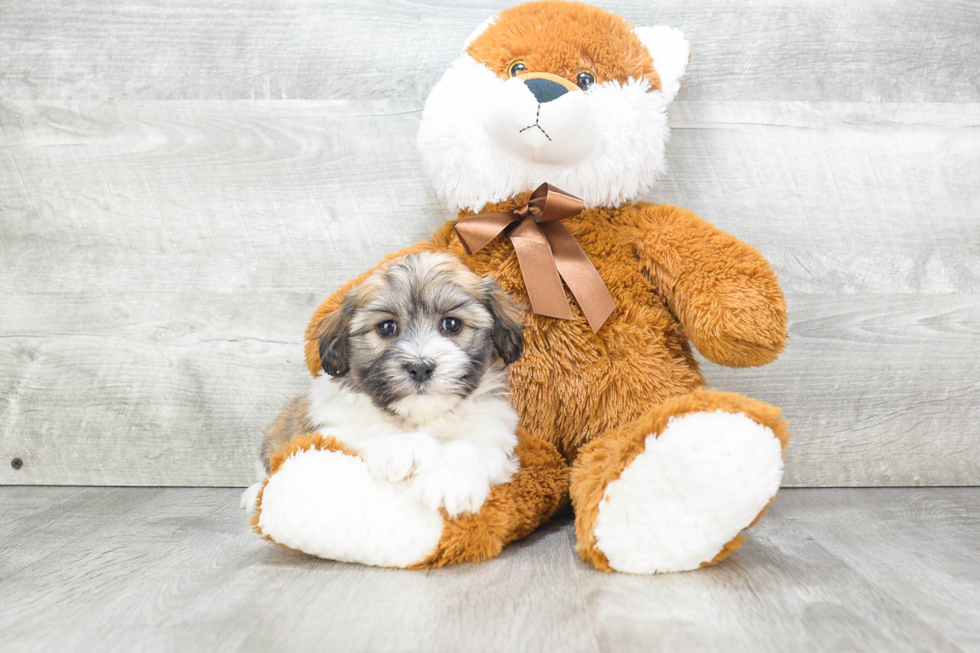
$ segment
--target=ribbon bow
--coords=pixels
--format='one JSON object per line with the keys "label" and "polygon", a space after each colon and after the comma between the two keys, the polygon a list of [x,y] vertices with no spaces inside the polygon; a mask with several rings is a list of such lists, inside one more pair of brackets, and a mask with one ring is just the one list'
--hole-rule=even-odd
{"label": "ribbon bow", "polygon": [[474,215],[457,221],[454,229],[466,252],[471,255],[479,251],[503,232],[509,237],[514,247],[533,312],[537,314],[562,319],[574,319],[562,285],[562,278],[571,291],[594,333],[598,331],[615,308],[615,302],[593,264],[561,220],[577,215],[584,209],[584,201],[545,183],[532,193],[527,204],[506,212]]}

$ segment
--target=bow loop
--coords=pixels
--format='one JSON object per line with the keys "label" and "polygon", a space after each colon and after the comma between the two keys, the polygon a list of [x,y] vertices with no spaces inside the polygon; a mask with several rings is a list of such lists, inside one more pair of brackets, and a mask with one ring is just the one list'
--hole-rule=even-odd
{"label": "bow loop", "polygon": [[580,214],[585,208],[584,201],[566,192],[545,183],[535,190],[531,197],[529,204],[540,206],[540,217],[535,216],[535,220],[540,223],[545,222],[560,221]]}
{"label": "bow loop", "polygon": [[532,193],[527,204],[506,212],[474,215],[457,221],[454,229],[467,254],[471,255],[479,251],[503,232],[513,244],[534,313],[562,319],[574,319],[562,285],[562,278],[576,299],[593,332],[597,332],[615,308],[615,303],[593,264],[561,221],[579,214],[584,208],[584,201],[545,182]]}

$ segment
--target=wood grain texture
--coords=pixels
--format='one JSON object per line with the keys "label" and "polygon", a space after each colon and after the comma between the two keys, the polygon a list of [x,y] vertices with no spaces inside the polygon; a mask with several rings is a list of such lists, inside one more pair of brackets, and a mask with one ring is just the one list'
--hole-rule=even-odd
{"label": "wood grain texture", "polygon": [[[335,287],[391,251],[423,237],[450,216],[428,188],[414,144],[423,99],[468,31],[499,5],[440,6],[408,3],[114,2],[44,2],[0,5],[0,484],[241,485],[250,482],[260,434],[283,401],[305,388],[300,337],[313,307]],[[704,367],[715,387],[743,392],[784,407],[793,429],[785,482],[789,485],[980,485],[980,346],[980,65],[980,14],[971,3],[696,3],[656,4],[633,2],[607,5],[638,23],[670,22],[686,30],[696,52],[684,91],[671,109],[670,173],[648,199],[685,206],[757,247],[772,261],[788,294],[791,320],[789,349],[777,363],[757,371]],[[26,463],[18,472],[7,463],[16,456]]]}
{"label": "wood grain texture", "polygon": [[[0,97],[11,99],[374,99],[398,96],[421,102],[471,31],[500,9],[517,3],[506,1],[427,2],[360,0],[355,4],[338,0],[231,0],[222,2],[138,0],[39,0],[28,2],[6,1],[0,23],[0,60],[8,73],[0,77]],[[637,25],[671,24],[683,30],[693,44],[694,55],[684,94],[689,100],[920,101],[977,101],[979,90],[980,16],[971,0],[848,2],[844,0],[779,0],[768,2],[610,0],[601,4]]]}
{"label": "wood grain texture", "polygon": [[268,544],[249,531],[237,506],[238,490],[208,489],[32,488],[4,487],[0,491],[4,555],[0,557],[0,620],[4,625],[4,649],[14,651],[266,651],[270,650],[429,651],[746,651],[970,651],[980,647],[980,549],[974,509],[980,499],[980,489],[783,490],[766,520],[750,532],[748,543],[720,567],[659,577],[598,573],[575,556],[573,525],[559,518],[489,562],[421,572],[383,570],[314,559]]}

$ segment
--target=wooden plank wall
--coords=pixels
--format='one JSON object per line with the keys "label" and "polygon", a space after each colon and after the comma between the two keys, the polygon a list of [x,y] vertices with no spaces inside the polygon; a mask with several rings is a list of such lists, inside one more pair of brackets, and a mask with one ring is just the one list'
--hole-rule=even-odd
{"label": "wooden plank wall", "polygon": [[[259,435],[282,401],[306,387],[300,340],[309,314],[333,288],[389,251],[421,238],[448,217],[422,175],[414,141],[424,98],[472,29],[506,2],[204,0],[0,0],[0,484],[241,485],[250,481]],[[695,52],[685,87],[671,111],[670,174],[648,199],[684,205],[758,247],[772,260],[787,292],[792,318],[790,347],[778,362],[759,370],[731,370],[705,365],[711,383],[782,405],[794,429],[785,483],[798,486],[974,485],[980,482],[980,8],[970,1],[898,1],[624,0],[603,3],[636,24],[672,23],[686,32]]]}

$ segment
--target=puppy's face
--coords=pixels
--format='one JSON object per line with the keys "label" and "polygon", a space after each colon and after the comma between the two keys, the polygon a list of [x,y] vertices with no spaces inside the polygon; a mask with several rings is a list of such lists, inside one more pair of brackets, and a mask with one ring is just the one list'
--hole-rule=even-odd
{"label": "puppy's face", "polygon": [[478,388],[488,368],[495,363],[509,364],[519,357],[524,344],[517,308],[491,280],[481,279],[454,257],[438,253],[422,253],[399,258],[384,266],[348,294],[341,308],[325,318],[320,344],[321,363],[325,372],[367,395],[382,410],[415,421],[424,421],[452,408]]}

